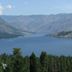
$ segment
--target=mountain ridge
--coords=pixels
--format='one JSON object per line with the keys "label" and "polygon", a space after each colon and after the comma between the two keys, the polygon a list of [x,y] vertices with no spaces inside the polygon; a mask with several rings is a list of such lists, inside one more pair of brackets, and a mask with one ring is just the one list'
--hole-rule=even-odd
{"label": "mountain ridge", "polygon": [[43,35],[50,34],[55,34],[59,32],[66,31],[72,31],[72,13],[67,14],[65,13],[59,13],[61,14],[57,14],[45,15],[26,15],[12,16],[1,16],[4,20],[8,22],[8,24],[18,29],[22,29],[20,30],[28,32],[33,32],[39,34],[45,34]]}
{"label": "mountain ridge", "polygon": [[6,20],[5,22],[1,17],[0,19],[0,38],[10,38],[20,36],[22,35],[19,30],[7,24]]}

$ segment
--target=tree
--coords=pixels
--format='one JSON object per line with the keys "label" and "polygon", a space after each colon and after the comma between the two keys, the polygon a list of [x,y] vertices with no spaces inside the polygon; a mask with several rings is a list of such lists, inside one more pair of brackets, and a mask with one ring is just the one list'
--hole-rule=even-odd
{"label": "tree", "polygon": [[23,72],[30,72],[30,60],[28,56],[25,56],[23,59]]}
{"label": "tree", "polygon": [[34,53],[32,53],[30,57],[30,72],[37,72],[37,62],[36,57]]}
{"label": "tree", "polygon": [[14,48],[13,53],[13,61],[12,66],[13,64],[13,72],[22,72],[22,61],[23,63],[22,58],[20,51],[20,48]]}
{"label": "tree", "polygon": [[41,69],[41,72],[48,72],[48,59],[47,61],[48,56],[47,56],[46,52],[42,52],[40,56]]}

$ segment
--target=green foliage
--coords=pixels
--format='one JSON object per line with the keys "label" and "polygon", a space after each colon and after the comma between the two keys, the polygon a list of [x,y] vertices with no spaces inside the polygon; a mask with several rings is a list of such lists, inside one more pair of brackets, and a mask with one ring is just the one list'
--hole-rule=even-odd
{"label": "green foliage", "polygon": [[13,66],[13,72],[22,72],[22,65],[23,59],[20,52],[20,48],[14,48],[13,55],[13,64],[12,62]]}
{"label": "green foliage", "polygon": [[[30,56],[29,58],[29,56],[25,56],[25,58],[22,54],[21,56],[20,48],[15,48],[13,49],[13,53],[14,54],[10,55],[5,54],[5,53],[0,55],[0,72],[72,72],[72,57],[68,56],[69,57],[65,56],[57,56],[47,55],[47,53],[46,52],[42,52],[40,56],[41,57],[37,57],[33,52]],[[2,63],[7,64],[7,67],[4,69],[2,65]]]}
{"label": "green foliage", "polygon": [[34,53],[32,53],[32,55],[30,57],[30,72],[37,72],[37,62],[36,57]]}
{"label": "green foliage", "polygon": [[41,68],[41,72],[48,72],[48,58],[46,52],[42,52],[40,58]]}

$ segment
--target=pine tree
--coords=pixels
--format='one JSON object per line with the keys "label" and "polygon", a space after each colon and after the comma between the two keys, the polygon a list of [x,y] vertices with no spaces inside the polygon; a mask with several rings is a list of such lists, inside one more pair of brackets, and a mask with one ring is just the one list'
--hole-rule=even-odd
{"label": "pine tree", "polygon": [[41,69],[41,72],[48,72],[48,62],[47,57],[48,59],[46,52],[42,52],[40,56]]}
{"label": "pine tree", "polygon": [[37,72],[37,62],[36,57],[34,53],[32,53],[30,57],[30,72]]}
{"label": "pine tree", "polygon": [[22,57],[20,52],[20,48],[14,48],[13,55],[13,72],[22,72]]}

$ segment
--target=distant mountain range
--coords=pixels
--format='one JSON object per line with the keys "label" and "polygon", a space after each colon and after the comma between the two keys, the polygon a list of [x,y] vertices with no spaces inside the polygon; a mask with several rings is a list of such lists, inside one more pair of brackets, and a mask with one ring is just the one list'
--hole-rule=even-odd
{"label": "distant mountain range", "polygon": [[[24,15],[16,16],[7,16],[3,15],[5,16],[0,16],[1,17],[0,22],[0,27],[2,26],[1,25],[5,26],[2,28],[4,31],[9,33],[10,34],[19,34],[20,36],[21,33],[25,35],[31,35],[35,34],[40,35],[40,34],[44,36],[49,35],[55,35],[59,36],[62,32],[66,32],[64,33],[68,32],[70,32],[66,35],[72,37],[71,30],[72,32],[72,14],[60,14],[52,15],[54,14],[50,15],[34,15],[22,16]],[[1,27],[0,29],[0,33],[1,31]],[[2,20],[3,23],[1,23]]]}
{"label": "distant mountain range", "polygon": [[53,37],[65,38],[72,38],[72,31],[61,31],[63,32],[59,32],[52,36],[55,36]]}
{"label": "distant mountain range", "polygon": [[0,38],[10,38],[15,37],[23,35],[22,34],[19,30],[9,25],[8,24],[8,23],[1,18],[0,19]]}

